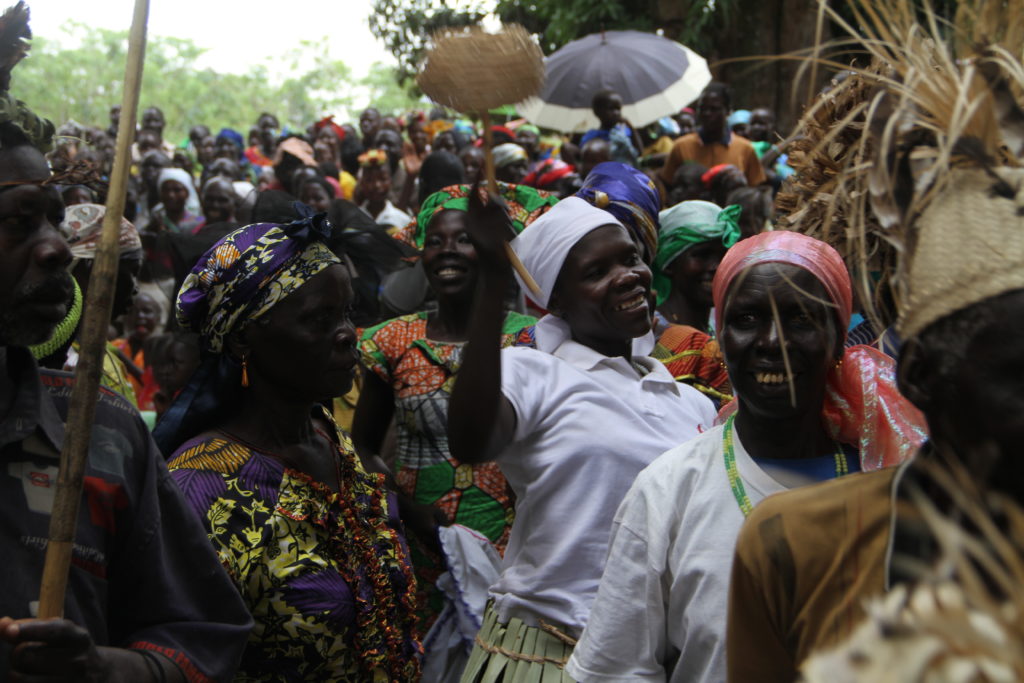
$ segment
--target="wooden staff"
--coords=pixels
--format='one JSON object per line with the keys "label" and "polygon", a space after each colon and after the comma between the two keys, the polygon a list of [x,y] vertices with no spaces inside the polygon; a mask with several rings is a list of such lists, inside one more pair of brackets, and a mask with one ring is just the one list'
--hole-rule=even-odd
{"label": "wooden staff", "polygon": [[149,0],[136,0],[130,34],[119,128],[116,143],[116,150],[101,236],[90,278],[79,339],[81,346],[70,402],[49,530],[49,537],[40,591],[39,618],[57,618],[63,616],[66,589],[81,498],[84,474],[99,388],[99,384],[119,261],[119,233],[124,207],[144,59]]}
{"label": "wooden staff", "polygon": [[[484,110],[481,114],[484,131],[485,175],[490,191],[497,193],[497,186],[495,174],[495,168],[492,151],[493,134],[489,110]],[[527,287],[540,301],[543,297],[540,287],[521,261],[509,242],[505,241],[504,246],[506,255],[513,269],[518,273],[521,279]]]}

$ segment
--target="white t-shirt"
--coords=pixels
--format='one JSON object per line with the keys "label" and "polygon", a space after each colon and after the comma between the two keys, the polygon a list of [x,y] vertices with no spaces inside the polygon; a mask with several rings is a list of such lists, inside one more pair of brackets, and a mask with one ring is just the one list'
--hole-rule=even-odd
{"label": "white t-shirt", "polygon": [[[725,639],[729,580],[736,538],[745,519],[729,484],[723,457],[723,426],[718,426],[663,454],[638,476],[616,513],[605,572],[586,628],[566,668],[576,681],[659,681],[703,683],[720,683],[726,679]],[[752,505],[769,495],[786,490],[752,460],[733,430],[736,467]]]}
{"label": "white t-shirt", "polygon": [[400,228],[404,227],[412,220],[411,216],[394,206],[390,200],[386,200],[384,207],[376,217],[373,217],[369,210],[367,201],[363,203],[362,207],[374,220],[379,225],[388,226],[394,228]]}
{"label": "white t-shirt", "polygon": [[643,378],[626,358],[610,358],[568,339],[550,353],[528,348],[509,348],[502,350],[502,391],[515,408],[517,423],[513,441],[497,460],[517,498],[516,517],[503,560],[503,572],[490,591],[502,624],[514,616],[535,627],[539,618],[567,628],[576,636],[585,624],[605,562],[614,512],[638,473],[666,449],[687,440],[713,425],[715,414],[711,401],[689,386],[676,383],[661,363],[644,355],[632,358],[647,371]]}

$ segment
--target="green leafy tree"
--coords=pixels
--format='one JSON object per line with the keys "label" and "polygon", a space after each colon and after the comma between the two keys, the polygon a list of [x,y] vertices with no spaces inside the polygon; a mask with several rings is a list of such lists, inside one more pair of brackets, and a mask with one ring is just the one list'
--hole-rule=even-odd
{"label": "green leafy tree", "polygon": [[397,68],[377,62],[371,66],[368,74],[360,83],[369,93],[368,101],[385,114],[403,112],[412,110],[429,108],[431,105],[417,94],[409,81],[403,81]]}
{"label": "green leafy tree", "polygon": [[[266,64],[253,65],[245,74],[222,73],[193,66],[205,51],[189,40],[156,36],[148,40],[139,109],[154,105],[162,108],[168,125],[164,136],[173,143],[185,139],[188,127],[202,122],[215,132],[224,126],[241,129],[244,135],[263,110],[275,113],[283,123],[300,130],[328,113],[345,114],[353,105],[354,79],[345,63],[330,59],[324,43],[305,41],[281,56],[292,75],[275,83]],[[110,106],[121,102],[128,33],[89,27],[79,22],[68,22],[63,39],[76,47],[64,47],[59,39],[35,38],[29,57],[14,70],[11,92],[57,124],[73,119],[83,124],[106,128]],[[381,72],[372,83],[379,90],[384,87]],[[312,59],[312,68],[301,70],[299,65]]]}
{"label": "green leafy tree", "polygon": [[619,30],[632,29],[644,31],[655,31],[658,26],[654,0],[566,0],[555,2],[540,0],[498,0],[494,11],[505,23],[519,23],[538,36],[545,52],[549,53],[577,38],[603,30]]}
{"label": "green leafy tree", "polygon": [[398,74],[401,81],[408,84],[415,75],[430,37],[438,31],[447,28],[460,28],[478,23],[486,14],[479,1],[474,1],[460,8],[438,0],[374,0],[369,26],[374,35],[382,41],[399,63]]}

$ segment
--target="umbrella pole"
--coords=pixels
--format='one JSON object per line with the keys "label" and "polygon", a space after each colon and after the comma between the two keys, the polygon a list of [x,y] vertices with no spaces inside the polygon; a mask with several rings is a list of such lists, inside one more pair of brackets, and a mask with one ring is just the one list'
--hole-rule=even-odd
{"label": "umbrella pole", "polygon": [[[489,110],[484,110],[481,115],[484,128],[485,178],[491,191],[497,193],[497,187],[492,149],[493,134]],[[513,268],[517,272],[524,283],[539,300],[543,297],[539,286],[519,258],[509,243],[505,242],[505,253]]]}
{"label": "umbrella pole", "polygon": [[122,103],[122,114],[100,242],[89,283],[80,337],[81,349],[71,396],[49,529],[49,536],[41,584],[38,617],[43,619],[63,616],[66,589],[81,498],[84,472],[99,388],[99,382],[118,266],[118,240],[123,211],[144,58],[149,4],[148,0],[136,0],[130,34]]}

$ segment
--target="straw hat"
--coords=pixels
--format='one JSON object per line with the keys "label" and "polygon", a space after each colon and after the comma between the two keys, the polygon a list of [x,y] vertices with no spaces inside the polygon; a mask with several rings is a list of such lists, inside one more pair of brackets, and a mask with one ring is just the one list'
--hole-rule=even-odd
{"label": "straw hat", "polygon": [[991,297],[1024,287],[1024,169],[1000,167],[988,171],[977,169],[956,169],[950,172],[946,191],[935,197],[918,220],[918,233],[907,271],[907,295],[897,329],[903,338],[915,337],[930,324],[951,313]]}

